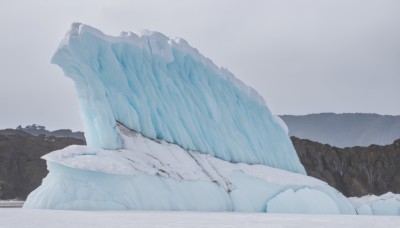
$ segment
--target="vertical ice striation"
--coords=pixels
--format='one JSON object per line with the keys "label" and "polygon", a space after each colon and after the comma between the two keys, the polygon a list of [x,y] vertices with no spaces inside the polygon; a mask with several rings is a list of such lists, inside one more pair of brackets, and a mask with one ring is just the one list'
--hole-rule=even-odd
{"label": "vertical ice striation", "polygon": [[108,36],[90,26],[74,23],[53,57],[52,62],[60,66],[68,77],[74,80],[78,93],[85,126],[85,133],[89,146],[106,149],[121,149],[117,121],[149,138],[158,139],[178,145],[185,149],[209,154],[227,161],[254,164],[258,163],[299,173],[305,174],[305,170],[299,161],[292,144],[281,122],[271,114],[262,97],[251,88],[245,85],[228,71],[218,67],[183,40],[178,38],[169,38],[160,33],[145,31],[138,35],[127,31],[116,37]]}

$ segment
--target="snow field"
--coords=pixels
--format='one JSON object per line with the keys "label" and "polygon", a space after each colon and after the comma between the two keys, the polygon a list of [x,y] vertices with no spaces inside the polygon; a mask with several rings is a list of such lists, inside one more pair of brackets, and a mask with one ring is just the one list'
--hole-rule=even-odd
{"label": "snow field", "polygon": [[246,213],[196,212],[177,212],[143,211],[73,211],[51,210],[15,209],[6,209],[0,208],[0,227],[5,228],[52,228],[57,227],[62,228],[66,227],[81,228],[107,228],[111,227],[120,228],[130,227],[141,228],[205,228],[251,228],[295,228],[299,227],[316,228],[375,228],[379,227],[390,228],[398,228],[400,225],[400,217],[386,216],[364,216],[342,215],[318,215],[284,214]]}

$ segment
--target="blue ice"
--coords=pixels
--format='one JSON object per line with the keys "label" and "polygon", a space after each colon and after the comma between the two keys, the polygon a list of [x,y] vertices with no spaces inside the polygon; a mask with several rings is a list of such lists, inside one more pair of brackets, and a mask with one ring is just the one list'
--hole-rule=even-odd
{"label": "blue ice", "polygon": [[117,122],[150,138],[157,139],[176,144],[185,149],[209,154],[227,161],[254,164],[262,164],[295,172],[305,174],[305,171],[299,160],[282,122],[278,117],[271,114],[263,98],[255,91],[233,76],[228,70],[218,67],[183,40],[178,38],[172,39],[156,32],[145,31],[138,35],[129,32],[117,37],[108,36],[90,26],[74,23],[53,57],[52,62],[60,66],[68,77],[72,78],[75,83],[80,102],[88,146],[106,149],[118,149],[122,147],[118,135]]}

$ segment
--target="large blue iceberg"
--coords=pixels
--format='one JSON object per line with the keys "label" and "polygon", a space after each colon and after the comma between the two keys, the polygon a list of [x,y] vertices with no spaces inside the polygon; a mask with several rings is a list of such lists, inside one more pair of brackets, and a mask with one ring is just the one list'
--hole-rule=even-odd
{"label": "large blue iceberg", "polygon": [[45,155],[49,173],[40,186],[29,195],[24,208],[35,208],[91,210],[174,210],[266,212],[273,213],[302,213],[355,214],[356,210],[346,197],[325,183],[306,175],[287,133],[286,125],[269,111],[262,97],[233,76],[229,71],[217,67],[184,40],[168,38],[160,33],[144,31],[139,35],[128,32],[116,37],[108,36],[90,26],[74,23],[51,60],[62,68],[67,76],[73,79],[77,89],[84,121],[88,146],[73,146]]}
{"label": "large blue iceberg", "polygon": [[75,83],[81,105],[85,127],[85,135],[89,146],[107,149],[118,149],[122,146],[118,136],[117,121],[149,138],[157,139],[176,144],[185,149],[209,154],[227,161],[254,164],[261,164],[305,174],[305,170],[299,161],[293,146],[278,117],[272,115],[260,95],[237,79],[228,71],[218,67],[181,39],[171,39],[159,33],[144,31],[140,36],[129,32],[117,37],[108,36],[91,27],[76,23],[72,27],[53,57],[52,62],[59,65],[68,77],[72,78]]}

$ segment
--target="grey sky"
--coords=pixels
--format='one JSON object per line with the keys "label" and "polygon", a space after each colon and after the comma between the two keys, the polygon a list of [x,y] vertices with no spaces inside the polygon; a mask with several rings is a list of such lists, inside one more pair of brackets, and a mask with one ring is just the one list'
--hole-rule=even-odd
{"label": "grey sky", "polygon": [[79,21],[98,28],[107,34],[118,35],[121,31],[134,30],[144,28],[161,32],[169,36],[178,36],[183,38],[218,65],[226,67],[244,82],[257,90],[266,100],[271,110],[277,114],[302,114],[322,112],[361,112],[400,115],[400,0],[294,0],[258,1],[208,0],[188,1],[180,0],[168,1],[88,0],[51,1],[37,0],[33,1],[1,0],[0,5],[0,128],[36,123],[44,125],[51,129],[65,128],[82,129],[79,113],[79,107],[72,81],[65,77],[58,67],[49,63],[52,55],[72,22]]}

